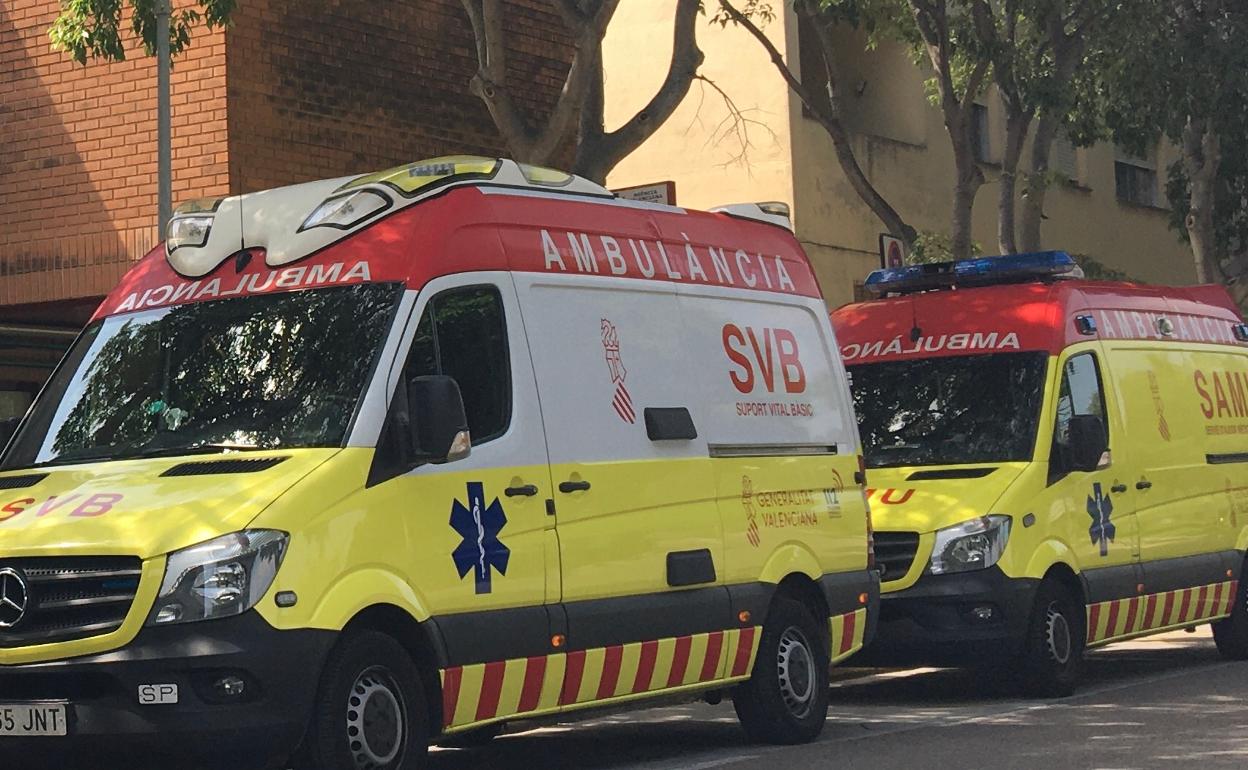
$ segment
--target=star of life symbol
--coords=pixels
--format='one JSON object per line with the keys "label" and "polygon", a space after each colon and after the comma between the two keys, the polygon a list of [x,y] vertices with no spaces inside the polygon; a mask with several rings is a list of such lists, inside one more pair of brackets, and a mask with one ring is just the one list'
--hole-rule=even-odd
{"label": "star of life symbol", "polygon": [[612,401],[613,408],[623,421],[629,424],[635,424],[637,418],[635,409],[625,384],[627,373],[622,361],[618,333],[614,324],[605,318],[601,320],[602,343],[604,348],[604,353],[612,383],[616,386]]}
{"label": "star of life symbol", "polygon": [[757,548],[761,542],[757,520],[753,504],[753,487],[752,480],[747,476],[742,476],[742,505],[747,517],[747,523],[746,536],[751,545]]}
{"label": "star of life symbol", "polygon": [[1100,544],[1100,556],[1108,556],[1108,543],[1114,541],[1116,534],[1116,528],[1110,517],[1113,511],[1112,500],[1103,494],[1101,483],[1097,482],[1093,488],[1093,494],[1087,497],[1087,510],[1092,519],[1092,523],[1089,529],[1092,544]]}
{"label": "star of life symbol", "polygon": [[458,500],[454,501],[450,518],[450,525],[463,539],[453,552],[452,557],[461,579],[473,571],[476,594],[487,594],[492,592],[492,570],[496,569],[502,575],[506,574],[510,553],[509,548],[499,540],[499,534],[507,522],[504,510],[497,497],[487,506],[485,502],[484,486],[482,482],[467,482],[467,505]]}

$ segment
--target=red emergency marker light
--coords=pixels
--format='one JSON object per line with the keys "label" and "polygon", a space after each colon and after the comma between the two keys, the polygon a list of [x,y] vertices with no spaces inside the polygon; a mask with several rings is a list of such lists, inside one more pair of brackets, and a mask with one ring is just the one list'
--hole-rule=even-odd
{"label": "red emergency marker light", "polygon": [[878,297],[888,294],[902,294],[959,287],[982,286],[1067,278],[1083,278],[1083,273],[1070,255],[1060,251],[1050,251],[908,266],[874,271],[867,277],[864,288]]}

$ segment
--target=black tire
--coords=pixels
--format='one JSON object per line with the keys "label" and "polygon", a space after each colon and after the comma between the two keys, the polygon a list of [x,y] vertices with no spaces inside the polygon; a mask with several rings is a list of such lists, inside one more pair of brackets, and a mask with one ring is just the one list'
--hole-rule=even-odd
{"label": "black tire", "polygon": [[1040,585],[1035,596],[1024,649],[1018,666],[1019,680],[1023,693],[1033,697],[1062,697],[1072,694],[1080,678],[1086,639],[1084,607],[1066,586],[1057,580],[1045,579]]}
{"label": "black tire", "polygon": [[1229,660],[1248,660],[1248,582],[1241,578],[1230,616],[1211,624],[1216,646],[1221,656]]}
{"label": "black tire", "polygon": [[829,634],[803,603],[778,596],[773,602],[764,625],[757,656],[750,679],[738,686],[733,693],[734,706],[740,722],[752,740],[774,744],[795,744],[811,741],[820,734],[826,720],[829,698]]}
{"label": "black tire", "polygon": [[309,730],[300,752],[303,766],[320,770],[416,770],[424,767],[429,737],[428,706],[416,666],[402,646],[391,637],[377,632],[365,631],[346,635],[332,651],[324,669]]}

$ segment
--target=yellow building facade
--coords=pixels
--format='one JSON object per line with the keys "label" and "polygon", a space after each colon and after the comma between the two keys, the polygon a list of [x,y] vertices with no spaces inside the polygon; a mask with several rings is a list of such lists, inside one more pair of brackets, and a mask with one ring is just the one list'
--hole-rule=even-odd
{"label": "yellow building facade", "polygon": [[[744,29],[710,23],[710,8],[699,29],[699,43],[707,57],[700,72],[710,83],[697,81],[676,113],[652,138],[615,168],[607,181],[614,188],[673,179],[679,204],[699,209],[729,203],[776,200],[790,204],[797,236],[812,258],[830,307],[853,301],[855,285],[879,265],[878,242],[883,226],[855,194],[837,163],[830,138],[788,89],[760,45]],[[869,52],[861,35],[846,29],[838,63],[849,125],[859,160],[870,180],[917,230],[948,233],[952,209],[954,156],[940,111],[927,100],[924,89],[926,71],[917,67],[903,46],[886,43]],[[1175,150],[1163,144],[1147,158],[1128,158],[1110,144],[1075,150],[1067,144],[1054,149],[1050,164],[1070,178],[1049,187],[1042,246],[1085,255],[1144,282],[1182,285],[1196,279],[1190,252],[1169,227],[1163,192],[1167,167],[1176,159]],[[624,121],[650,99],[665,75],[670,59],[674,0],[621,3],[604,44],[608,128]],[[991,89],[980,100],[985,109],[982,154],[986,182],[976,199],[973,238],[986,254],[997,254],[997,205],[1005,120],[1000,100]],[[801,51],[798,19],[786,3],[776,2],[777,17],[764,29],[794,71],[800,73]]]}

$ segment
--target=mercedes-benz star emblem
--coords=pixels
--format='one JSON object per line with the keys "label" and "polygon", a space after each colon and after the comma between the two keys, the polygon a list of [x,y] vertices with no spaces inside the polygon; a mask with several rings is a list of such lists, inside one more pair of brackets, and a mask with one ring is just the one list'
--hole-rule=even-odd
{"label": "mercedes-benz star emblem", "polygon": [[12,568],[0,568],[0,629],[11,629],[20,623],[26,614],[29,602],[29,592],[25,578]]}

